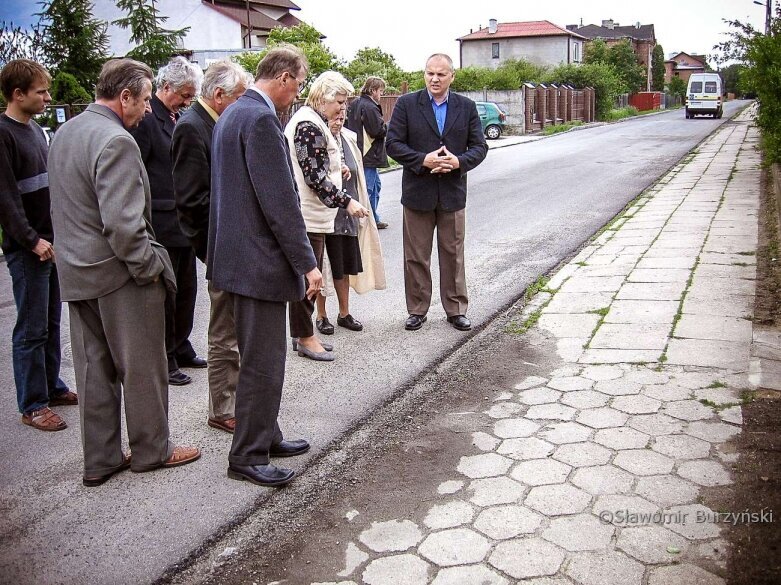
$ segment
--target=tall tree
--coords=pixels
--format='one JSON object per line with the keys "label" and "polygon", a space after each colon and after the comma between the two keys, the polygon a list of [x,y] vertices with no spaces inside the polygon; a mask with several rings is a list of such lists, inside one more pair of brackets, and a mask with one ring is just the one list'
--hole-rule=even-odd
{"label": "tall tree", "polygon": [[152,68],[156,69],[167,63],[177,51],[179,43],[189,31],[189,27],[175,30],[167,29],[161,27],[169,18],[160,15],[153,0],[117,0],[116,4],[119,9],[127,12],[129,16],[112,21],[115,25],[131,31],[130,41],[138,46],[126,54],[129,57],[144,62]]}
{"label": "tall tree", "polygon": [[344,69],[344,75],[359,89],[368,76],[377,76],[383,78],[388,86],[387,91],[398,90],[406,77],[393,56],[377,47],[373,48],[366,47],[357,51],[355,56]]}
{"label": "tall tree", "polygon": [[39,23],[29,29],[25,29],[11,22],[2,20],[0,24],[0,68],[12,60],[24,58],[29,59],[48,65],[46,53],[43,49],[43,28]]}
{"label": "tall tree", "polygon": [[292,44],[302,50],[306,56],[309,64],[308,82],[312,80],[321,73],[328,70],[342,70],[343,64],[328,47],[323,44],[321,33],[309,24],[302,23],[293,27],[278,27],[271,30],[268,37],[268,46],[272,47],[284,43]]}
{"label": "tall tree", "polygon": [[608,63],[614,66],[619,76],[627,87],[630,94],[644,89],[646,85],[646,75],[643,67],[639,65],[637,57],[629,40],[626,39],[608,48]]}
{"label": "tall tree", "polygon": [[93,17],[93,6],[91,0],[46,0],[41,2],[42,10],[38,15],[43,29],[43,48],[54,71],[72,75],[84,89],[91,91],[96,83],[102,66],[108,56],[109,40],[106,30],[108,24]]}
{"label": "tall tree", "polygon": [[654,91],[663,91],[664,89],[665,68],[664,61],[664,52],[662,47],[660,44],[656,44],[653,49],[652,54],[651,72],[652,76],[651,89]]}

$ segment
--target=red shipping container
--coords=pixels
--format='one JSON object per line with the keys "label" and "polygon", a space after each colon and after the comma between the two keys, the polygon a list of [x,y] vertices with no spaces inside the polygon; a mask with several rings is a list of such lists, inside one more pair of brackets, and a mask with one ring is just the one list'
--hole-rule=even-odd
{"label": "red shipping container", "polygon": [[662,92],[638,92],[640,93],[633,94],[629,96],[629,104],[641,111],[647,111],[661,108],[662,100]]}

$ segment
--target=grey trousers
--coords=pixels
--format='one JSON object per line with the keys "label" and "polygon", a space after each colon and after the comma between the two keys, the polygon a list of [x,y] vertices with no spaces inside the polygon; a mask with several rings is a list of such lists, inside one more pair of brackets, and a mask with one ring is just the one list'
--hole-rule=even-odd
{"label": "grey trousers", "polygon": [[236,394],[236,424],[228,462],[237,465],[269,464],[269,450],[272,444],[277,444],[284,440],[277,421],[284,381],[286,353],[286,303],[265,301],[231,293],[234,304],[234,312],[241,363]]}
{"label": "grey trousers", "polygon": [[430,268],[434,232],[436,228],[440,279],[440,295],[442,304],[447,316],[466,315],[468,307],[468,297],[465,276],[464,253],[465,225],[465,209],[453,212],[437,209],[433,211],[418,211],[403,207],[403,241],[405,290],[407,309],[410,314],[425,315],[429,310],[432,292],[432,282]]}
{"label": "grey trousers", "polygon": [[235,398],[240,364],[233,305],[231,295],[214,287],[211,281],[208,281],[208,291],[210,298],[210,317],[208,331],[208,352],[209,418],[219,421],[235,417]]}
{"label": "grey trousers", "polygon": [[133,471],[142,471],[156,468],[171,455],[174,446],[169,442],[167,363],[165,348],[165,288],[161,281],[141,287],[130,280],[120,288],[100,298],[69,302],[71,340],[80,412],[85,475],[90,477],[109,473],[122,465],[121,436],[121,411],[123,396]]}

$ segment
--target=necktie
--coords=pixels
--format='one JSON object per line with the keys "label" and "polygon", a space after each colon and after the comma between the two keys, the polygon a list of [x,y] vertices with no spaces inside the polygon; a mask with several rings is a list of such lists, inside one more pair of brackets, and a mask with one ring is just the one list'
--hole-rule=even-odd
{"label": "necktie", "polygon": [[174,125],[176,124],[177,120],[175,113],[171,112],[169,112],[169,115]]}

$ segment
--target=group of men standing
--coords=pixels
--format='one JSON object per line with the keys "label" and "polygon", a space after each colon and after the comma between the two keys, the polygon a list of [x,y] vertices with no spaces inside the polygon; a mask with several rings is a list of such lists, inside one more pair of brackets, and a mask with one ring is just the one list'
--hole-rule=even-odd
{"label": "group of men standing", "polygon": [[[310,449],[307,440],[285,440],[277,420],[284,381],[287,303],[318,295],[323,281],[306,233],[287,143],[277,114],[288,110],[305,84],[309,67],[301,51],[289,45],[268,50],[252,81],[235,63],[212,64],[205,77],[182,57],[174,59],[158,73],[154,96],[152,70],[131,59],[113,59],[103,67],[96,88],[96,102],[57,131],[47,156],[43,133],[31,119],[49,104],[48,74],[39,64],[23,60],[8,63],[0,74],[0,85],[10,107],[0,119],[0,224],[18,312],[14,337],[14,370],[22,422],[42,430],[62,430],[67,424],[48,406],[79,403],[84,453],[84,485],[97,487],[124,468],[139,472],[191,463],[201,455],[197,447],[172,445],[168,427],[168,385],[190,382],[179,367],[209,367],[209,425],[233,433],[228,476],[266,486],[285,485],[295,472],[272,464],[270,458],[300,455]],[[442,301],[451,325],[468,330],[463,255],[467,171],[481,163],[487,150],[474,103],[448,91],[454,72],[449,56],[433,55],[426,64],[426,89],[400,98],[387,131],[387,151],[403,165],[404,247],[408,331],[421,328],[431,300],[430,260],[434,228],[438,232]],[[206,263],[211,307],[207,361],[197,356],[188,339],[194,321],[196,257]],[[375,128],[383,82],[370,97],[371,119],[354,108],[363,129],[364,164],[383,166],[385,124]],[[78,397],[59,379],[60,295],[70,306],[71,336]],[[131,455],[121,450],[121,408],[123,396]],[[201,95],[181,117],[179,111]],[[377,175],[374,200],[380,196]]]}

